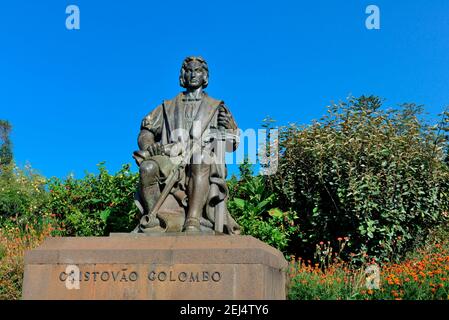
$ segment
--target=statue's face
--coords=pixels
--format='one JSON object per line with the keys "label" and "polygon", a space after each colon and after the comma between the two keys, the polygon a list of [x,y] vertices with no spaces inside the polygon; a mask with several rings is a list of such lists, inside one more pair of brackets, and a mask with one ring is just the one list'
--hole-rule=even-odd
{"label": "statue's face", "polygon": [[188,63],[185,69],[184,76],[184,80],[186,88],[195,89],[202,87],[205,82],[206,78],[206,72],[202,67],[200,62],[193,60]]}

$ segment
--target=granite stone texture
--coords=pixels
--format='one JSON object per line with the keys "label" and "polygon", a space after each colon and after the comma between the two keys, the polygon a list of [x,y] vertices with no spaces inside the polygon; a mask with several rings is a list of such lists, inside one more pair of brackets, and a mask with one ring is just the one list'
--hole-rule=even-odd
{"label": "granite stone texture", "polygon": [[23,288],[23,299],[129,299],[206,300],[211,299],[228,300],[285,299],[286,295],[285,287],[287,262],[278,250],[250,236],[204,235],[182,235],[148,236],[140,234],[117,234],[110,237],[80,237],[48,238],[36,249],[26,252]]}

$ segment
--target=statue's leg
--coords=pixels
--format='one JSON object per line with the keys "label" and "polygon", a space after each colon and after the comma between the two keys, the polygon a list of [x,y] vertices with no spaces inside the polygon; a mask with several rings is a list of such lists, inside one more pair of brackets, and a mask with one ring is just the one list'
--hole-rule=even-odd
{"label": "statue's leg", "polygon": [[147,160],[142,162],[139,169],[140,177],[140,194],[142,199],[144,203],[145,214],[149,214],[160,195],[159,180],[159,166],[155,161]]}
{"label": "statue's leg", "polygon": [[191,177],[189,181],[188,188],[188,210],[187,217],[185,225],[185,231],[200,231],[200,219],[207,201],[209,191],[210,187],[209,181],[210,169],[210,164],[200,163],[202,164],[192,164],[190,168]]}

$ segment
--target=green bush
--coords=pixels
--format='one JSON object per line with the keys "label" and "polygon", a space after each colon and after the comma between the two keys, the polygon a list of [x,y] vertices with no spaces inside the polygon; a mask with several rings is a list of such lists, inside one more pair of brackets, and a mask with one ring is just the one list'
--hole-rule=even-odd
{"label": "green bush", "polygon": [[289,252],[311,258],[318,241],[330,241],[336,247],[338,237],[350,237],[349,249],[361,259],[367,254],[383,261],[398,259],[421,243],[431,229],[447,220],[444,213],[448,213],[449,201],[448,192],[449,170],[444,161],[447,144],[447,112],[440,123],[434,126],[425,125],[421,118],[422,108],[413,104],[403,104],[399,110],[381,108],[382,102],[378,97],[350,98],[348,102],[329,106],[327,115],[310,125],[301,127],[293,125],[282,128],[279,137],[281,153],[277,175],[270,178],[278,198],[276,206],[285,211],[297,212],[299,218],[294,221],[300,228],[295,241],[290,243]]}
{"label": "green bush", "polygon": [[45,188],[46,179],[37,173],[28,165],[22,169],[12,164],[2,166],[0,173],[0,227],[6,224],[12,223],[23,231],[27,224],[36,224],[41,225],[44,218],[42,214],[42,210],[46,203],[48,198]]}
{"label": "green bush", "polygon": [[228,182],[228,186],[230,191],[230,198],[228,202],[228,207],[230,212],[242,228],[243,233],[257,238],[284,252],[288,246],[291,237],[297,230],[293,223],[293,219],[297,217],[291,212],[284,212],[277,208],[272,207],[276,200],[276,195],[271,192],[266,184],[266,179],[262,176],[253,176],[253,171],[247,159],[240,167],[240,177],[239,181],[234,175]]}
{"label": "green bush", "polygon": [[65,181],[54,177],[48,181],[48,186],[50,197],[45,210],[62,222],[66,235],[87,236],[105,236],[112,232],[130,232],[137,224],[137,208],[134,204],[134,195],[137,187],[138,175],[130,172],[130,165],[125,165],[114,175],[109,174],[103,162],[99,166],[99,175],[89,173],[82,179],[75,179],[69,176]]}

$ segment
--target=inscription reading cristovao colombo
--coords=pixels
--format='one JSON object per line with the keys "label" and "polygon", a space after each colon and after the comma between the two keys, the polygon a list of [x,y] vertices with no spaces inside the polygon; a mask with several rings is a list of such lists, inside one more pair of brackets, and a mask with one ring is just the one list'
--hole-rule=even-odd
{"label": "inscription reading cristovao colombo", "polygon": [[221,275],[218,271],[212,272],[205,271],[199,272],[179,272],[169,271],[167,272],[163,271],[157,272],[152,270],[148,275],[148,279],[151,281],[158,281],[162,282],[167,281],[192,282],[206,282],[210,281],[215,282],[219,282],[221,279]]}
{"label": "inscription reading cristovao colombo", "polygon": [[200,271],[196,272],[192,271],[154,271],[154,270],[144,274],[143,276],[136,271],[130,270],[125,268],[118,270],[92,271],[79,271],[79,274],[75,271],[70,272],[64,271],[59,274],[59,280],[62,282],[71,281],[90,282],[134,282],[142,278],[152,282],[219,282],[222,277],[221,273],[217,271]]}

